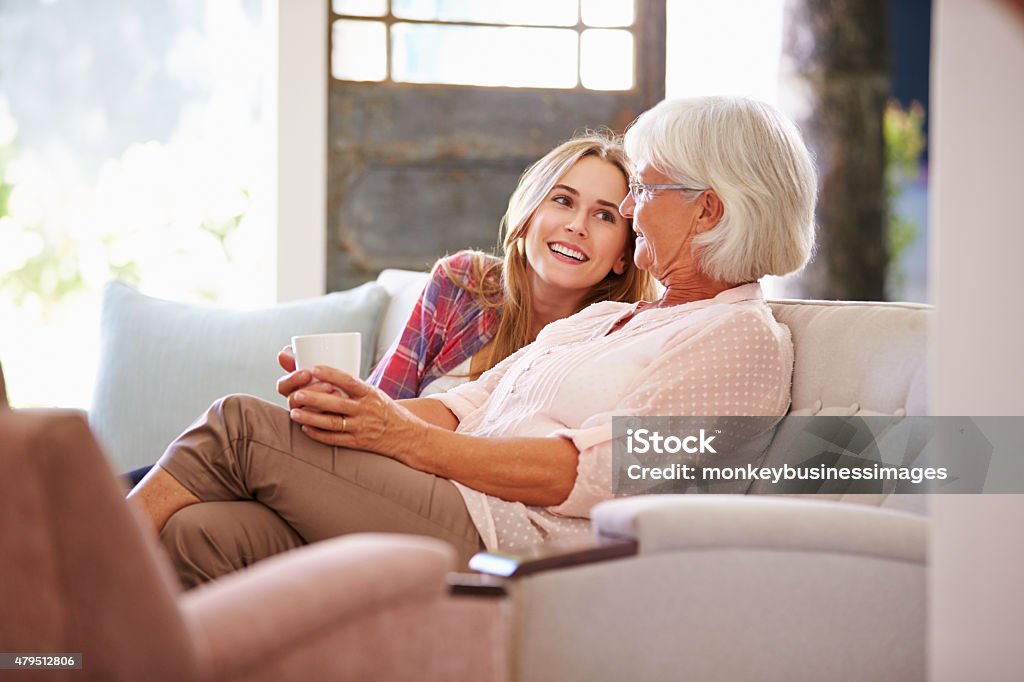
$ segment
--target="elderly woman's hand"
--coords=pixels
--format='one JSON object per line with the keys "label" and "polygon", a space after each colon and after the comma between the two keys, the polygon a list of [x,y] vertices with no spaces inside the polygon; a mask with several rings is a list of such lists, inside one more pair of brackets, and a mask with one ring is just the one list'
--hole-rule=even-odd
{"label": "elderly woman's hand", "polygon": [[279,394],[288,399],[289,407],[298,407],[291,398],[296,391],[305,388],[315,391],[330,393],[336,389],[330,384],[315,381],[311,373],[305,370],[297,371],[294,355],[290,345],[286,345],[278,354],[278,364],[288,373],[277,381],[277,390]]}
{"label": "elderly woman's hand", "polygon": [[[312,439],[330,445],[366,450],[399,458],[419,441],[429,424],[379,390],[340,370],[324,366],[316,366],[311,373],[314,379],[325,383],[308,385],[289,395],[290,418],[302,426],[303,431]],[[330,386],[342,390],[343,394],[319,390],[319,386]]]}

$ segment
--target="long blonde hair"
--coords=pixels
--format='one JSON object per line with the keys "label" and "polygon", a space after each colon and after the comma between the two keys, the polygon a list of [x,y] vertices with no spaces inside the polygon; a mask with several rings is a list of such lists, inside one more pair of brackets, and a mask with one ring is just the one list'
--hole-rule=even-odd
{"label": "long blonde hair", "polygon": [[[499,238],[503,259],[480,252],[473,252],[472,282],[464,282],[442,262],[446,274],[459,286],[475,294],[485,307],[496,309],[499,322],[490,352],[480,371],[485,371],[531,342],[532,294],[525,248],[525,235],[533,215],[558,181],[582,158],[592,156],[616,165],[628,182],[631,172],[620,138],[609,131],[588,131],[557,146],[525,170],[509,200],[507,211],[502,219]],[[636,238],[627,219],[628,230],[626,269],[622,276],[611,272],[591,289],[574,313],[593,303],[606,300],[632,303],[639,300],[653,300],[655,293],[653,283],[648,273],[637,268],[631,260]]]}

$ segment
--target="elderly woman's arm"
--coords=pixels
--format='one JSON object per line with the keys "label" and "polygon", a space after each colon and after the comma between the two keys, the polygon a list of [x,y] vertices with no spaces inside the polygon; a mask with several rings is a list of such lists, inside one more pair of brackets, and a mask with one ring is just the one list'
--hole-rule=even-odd
{"label": "elderly woman's arm", "polygon": [[343,389],[350,397],[318,391],[300,390],[290,395],[291,417],[313,439],[329,445],[366,450],[389,456],[414,468],[457,481],[482,492],[508,500],[543,506],[559,504],[568,496],[575,482],[579,452],[570,440],[557,437],[515,437],[499,438],[479,437],[453,432],[459,420],[442,402],[431,398],[393,401],[382,392],[338,370],[324,367],[316,370],[315,377]]}
{"label": "elderly woman's arm", "polygon": [[394,455],[396,459],[414,468],[457,481],[477,490],[506,500],[523,502],[528,505],[547,506],[560,504],[567,498],[575,483],[579,454],[571,440],[555,437],[512,437],[486,438],[451,432],[432,427],[425,430],[423,442],[411,444],[403,453]]}
{"label": "elderly woman's arm", "polygon": [[446,431],[455,431],[459,424],[460,420],[449,408],[439,401],[431,398],[417,398],[398,401],[401,406],[428,424]]}

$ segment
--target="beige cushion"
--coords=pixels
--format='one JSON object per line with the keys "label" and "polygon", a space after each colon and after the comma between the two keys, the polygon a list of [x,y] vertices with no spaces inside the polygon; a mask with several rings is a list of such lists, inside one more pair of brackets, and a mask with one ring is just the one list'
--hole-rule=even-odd
{"label": "beige cushion", "polygon": [[[775,318],[790,328],[794,346],[794,372],[790,415],[853,416],[902,415],[919,416],[927,414],[926,395],[926,339],[932,313],[932,306],[903,303],[784,300],[770,302]],[[879,495],[838,493],[813,495],[813,499],[875,505],[923,514],[927,512],[927,495]],[[770,448],[764,460],[770,464],[781,454]],[[789,423],[781,429],[794,427]]]}
{"label": "beige cushion", "polygon": [[926,415],[926,337],[931,311],[931,306],[913,304],[811,301],[771,301],[776,319],[790,328],[795,354],[791,413],[847,415],[895,414]]}

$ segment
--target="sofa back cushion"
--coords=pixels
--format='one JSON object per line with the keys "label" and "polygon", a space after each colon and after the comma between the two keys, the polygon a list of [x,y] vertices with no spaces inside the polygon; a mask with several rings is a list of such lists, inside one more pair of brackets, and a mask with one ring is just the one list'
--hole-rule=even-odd
{"label": "sofa back cushion", "polygon": [[284,405],[284,401],[276,392],[276,380],[283,374],[276,361],[277,352],[289,342],[292,335],[334,332],[361,332],[363,351],[362,375],[367,376],[376,345],[379,325],[389,298],[386,290],[372,282],[351,290],[257,310],[239,311],[209,308],[152,298],[116,281],[105,288],[101,324],[101,349],[100,368],[89,421],[117,467],[121,471],[153,463],[169,443],[215,400],[228,393],[247,393]]}
{"label": "sofa back cushion", "polygon": [[793,379],[791,414],[873,415],[926,415],[926,339],[931,310],[931,306],[903,303],[875,303],[828,301],[786,301],[770,302],[775,318],[790,329],[793,341],[795,362]]}
{"label": "sofa back cushion", "polygon": [[[925,304],[786,300],[770,302],[776,319],[790,329],[794,346],[794,369],[790,415],[805,416],[869,417],[874,416],[921,416],[926,414],[926,337],[933,309]],[[920,513],[926,513],[926,495],[855,494],[836,492],[808,496],[813,499],[832,500],[889,507]],[[784,461],[794,462],[803,459],[801,453],[788,452],[779,444],[795,442],[793,431],[807,427],[805,422],[783,422],[764,460],[766,466],[778,466]],[[750,492],[758,492],[766,486],[755,483]]]}

